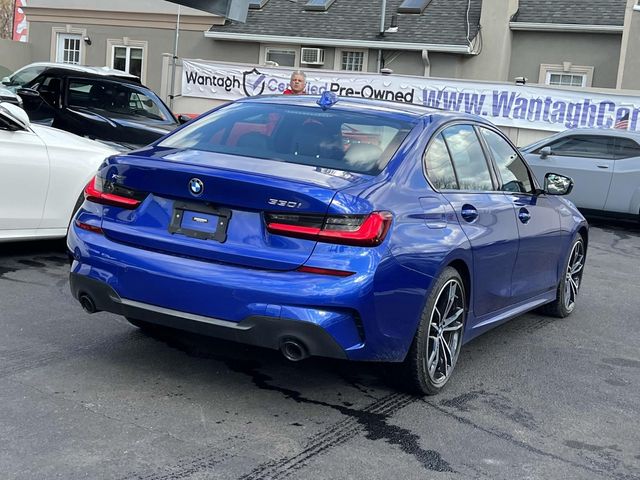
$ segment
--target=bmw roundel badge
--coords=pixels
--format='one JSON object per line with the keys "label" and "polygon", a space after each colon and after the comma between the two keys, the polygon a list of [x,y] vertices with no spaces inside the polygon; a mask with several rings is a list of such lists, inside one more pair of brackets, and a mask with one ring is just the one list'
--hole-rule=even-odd
{"label": "bmw roundel badge", "polygon": [[189,182],[189,190],[193,196],[199,196],[203,194],[204,188],[204,184],[200,179],[196,178],[192,178]]}

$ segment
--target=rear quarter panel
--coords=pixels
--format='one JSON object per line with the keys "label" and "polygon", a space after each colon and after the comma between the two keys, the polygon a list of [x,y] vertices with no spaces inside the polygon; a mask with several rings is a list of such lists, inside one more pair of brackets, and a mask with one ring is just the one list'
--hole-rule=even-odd
{"label": "rear quarter panel", "polygon": [[73,208],[87,183],[95,174],[98,168],[107,157],[117,152],[98,143],[63,131],[46,127],[34,127],[35,133],[42,139],[46,146],[50,161],[50,172],[49,187],[43,217],[40,228],[67,228]]}
{"label": "rear quarter panel", "polygon": [[615,160],[613,176],[611,187],[606,201],[605,210],[613,212],[623,213],[640,216],[640,157],[631,157],[633,158],[619,159]]}
{"label": "rear quarter panel", "polygon": [[433,281],[445,267],[455,260],[461,260],[470,266],[471,254],[468,241],[450,204],[438,193],[432,190],[423,173],[422,166],[422,155],[430,134],[421,129],[416,129],[397,153],[388,166],[360,197],[371,205],[370,209],[392,211],[394,219],[385,245],[388,251],[378,265],[372,288],[374,301],[370,308],[377,323],[376,330],[380,332],[380,338],[371,339],[384,344],[390,357],[397,358],[399,352],[406,353],[412,341]]}

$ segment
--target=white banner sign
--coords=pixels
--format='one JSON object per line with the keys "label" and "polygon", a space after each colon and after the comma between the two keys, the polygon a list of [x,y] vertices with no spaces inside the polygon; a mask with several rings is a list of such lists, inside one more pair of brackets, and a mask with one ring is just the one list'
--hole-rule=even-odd
{"label": "white banner sign", "polygon": [[[634,131],[640,131],[640,97],[611,94],[601,94],[584,91],[465,81],[441,80],[432,78],[345,72],[331,72],[319,70],[307,70],[307,94],[319,94],[325,91],[331,91],[341,96],[381,99],[417,104],[446,110],[479,115],[487,118],[497,125],[531,129],[561,131],[570,128],[615,128]],[[201,61],[183,60],[182,96],[229,100],[265,94],[281,94],[288,86],[291,70],[277,68],[244,66]]]}

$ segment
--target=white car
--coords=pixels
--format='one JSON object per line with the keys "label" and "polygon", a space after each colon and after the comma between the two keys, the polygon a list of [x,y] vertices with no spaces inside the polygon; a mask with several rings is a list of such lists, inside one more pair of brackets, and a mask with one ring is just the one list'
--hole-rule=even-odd
{"label": "white car", "polygon": [[543,181],[545,174],[549,172],[557,173],[573,178],[574,188],[567,198],[586,214],[612,216],[636,220],[640,220],[640,133],[630,132],[625,130],[578,129],[565,131],[539,141],[522,149],[525,158],[539,181]]}
{"label": "white car", "polygon": [[105,158],[118,152],[100,143],[54,128],[30,124],[28,116],[19,106],[7,103],[0,103],[0,242],[17,240],[64,237],[72,215],[82,202],[84,188]]}

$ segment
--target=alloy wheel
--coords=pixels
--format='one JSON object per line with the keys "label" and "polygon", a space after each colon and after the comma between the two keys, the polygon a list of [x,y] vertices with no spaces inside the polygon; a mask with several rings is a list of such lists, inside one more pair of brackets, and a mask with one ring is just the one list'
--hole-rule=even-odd
{"label": "alloy wheel", "polygon": [[572,311],[575,306],[577,296],[581,281],[585,258],[584,251],[584,246],[582,241],[577,241],[574,245],[572,249],[567,268],[565,280],[564,305],[568,312]]}
{"label": "alloy wheel", "polygon": [[464,295],[462,286],[457,279],[451,279],[441,288],[431,313],[427,345],[426,366],[426,370],[431,380],[435,386],[443,385],[449,379],[457,360],[462,342],[462,334],[465,314],[464,309]]}

